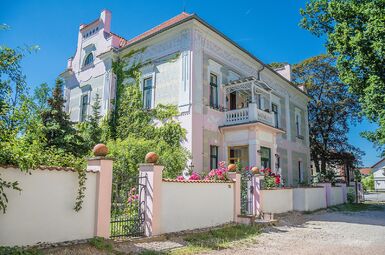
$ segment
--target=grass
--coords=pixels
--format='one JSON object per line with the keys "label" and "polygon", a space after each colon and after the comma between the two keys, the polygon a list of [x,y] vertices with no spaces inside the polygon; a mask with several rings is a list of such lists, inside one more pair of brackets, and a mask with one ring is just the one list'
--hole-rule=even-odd
{"label": "grass", "polygon": [[331,211],[344,212],[351,212],[370,211],[380,211],[385,209],[385,205],[368,203],[357,203],[359,204],[354,203],[350,204],[349,203],[345,204],[334,206],[327,209]]}
{"label": "grass", "polygon": [[93,246],[99,250],[108,252],[109,253],[115,253],[113,247],[112,243],[108,242],[106,239],[99,237],[93,237],[89,242],[89,244]]}
{"label": "grass", "polygon": [[252,241],[253,238],[261,233],[260,228],[255,226],[243,225],[233,225],[200,233],[196,233],[185,236],[183,239],[186,243],[186,247],[175,249],[170,251],[169,254],[176,255],[186,255],[206,252],[214,250],[220,250],[228,248],[244,243]]}
{"label": "grass", "polygon": [[14,246],[16,247],[6,247],[2,246],[1,248],[0,246],[0,255],[42,255],[42,252],[36,249],[28,249],[20,247]]}
{"label": "grass", "polygon": [[260,234],[261,232],[260,228],[255,226],[243,225],[232,225],[220,228],[214,229],[207,231],[198,233],[188,234],[182,237],[183,242],[185,246],[181,248],[178,248],[167,251],[161,251],[145,250],[139,253],[141,255],[187,255],[203,253],[218,250],[234,247],[241,244],[253,242],[253,238]]}

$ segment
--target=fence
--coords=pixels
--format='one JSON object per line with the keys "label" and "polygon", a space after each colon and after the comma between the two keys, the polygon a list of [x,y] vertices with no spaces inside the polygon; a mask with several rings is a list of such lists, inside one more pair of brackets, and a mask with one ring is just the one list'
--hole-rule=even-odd
{"label": "fence", "polygon": [[89,161],[86,175],[87,179],[85,183],[85,197],[80,211],[76,212],[74,208],[78,187],[78,175],[76,171],[68,168],[48,167],[32,170],[30,175],[14,167],[0,167],[0,173],[2,178],[8,181],[18,181],[22,192],[8,189],[6,191],[9,200],[6,214],[0,214],[0,246],[31,245],[38,243],[50,243],[91,238],[95,236],[109,237],[109,227],[111,187],[112,161],[100,158]]}
{"label": "fence", "polygon": [[227,182],[217,181],[205,181],[201,180],[195,181],[180,181],[162,178],[163,167],[151,164],[142,164],[140,167],[140,175],[146,175],[148,182],[147,190],[145,198],[146,209],[145,216],[145,232],[147,236],[210,227],[232,222],[237,221],[237,217],[240,213],[240,174],[233,175],[234,181]]}

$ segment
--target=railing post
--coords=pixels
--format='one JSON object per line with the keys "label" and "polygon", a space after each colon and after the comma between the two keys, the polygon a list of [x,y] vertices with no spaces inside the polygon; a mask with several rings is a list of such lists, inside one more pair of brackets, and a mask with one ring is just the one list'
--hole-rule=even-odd
{"label": "railing post", "polygon": [[256,121],[258,120],[257,111],[257,104],[255,103],[249,103],[248,109],[249,121]]}
{"label": "railing post", "polygon": [[161,202],[161,195],[162,173],[164,167],[153,163],[148,163],[144,164],[139,164],[139,171],[140,177],[148,176],[145,178],[139,178],[145,181],[146,189],[145,195],[143,197],[145,206],[144,208],[145,220],[144,224],[145,236],[152,236],[161,234],[160,224]]}

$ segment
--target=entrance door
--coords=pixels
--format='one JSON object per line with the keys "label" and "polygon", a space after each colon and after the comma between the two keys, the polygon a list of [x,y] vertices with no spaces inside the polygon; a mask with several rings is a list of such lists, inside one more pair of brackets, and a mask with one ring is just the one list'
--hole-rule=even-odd
{"label": "entrance door", "polygon": [[263,169],[268,168],[272,169],[271,168],[271,149],[266,147],[262,147],[260,148],[261,156],[261,166]]}
{"label": "entrance door", "polygon": [[244,167],[249,165],[249,159],[248,150],[248,146],[235,146],[231,147],[228,147],[228,158],[229,164],[235,164],[239,161],[242,165]]}

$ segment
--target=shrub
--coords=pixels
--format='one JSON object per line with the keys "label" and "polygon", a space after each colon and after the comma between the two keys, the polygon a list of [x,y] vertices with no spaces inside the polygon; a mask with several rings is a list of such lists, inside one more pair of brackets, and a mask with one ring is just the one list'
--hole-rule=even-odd
{"label": "shrub", "polygon": [[355,193],[353,192],[348,192],[347,195],[347,202],[350,204],[354,203],[356,198],[355,195]]}
{"label": "shrub", "polygon": [[369,191],[374,190],[374,178],[373,174],[370,175],[362,179],[362,181],[363,187],[365,191]]}

